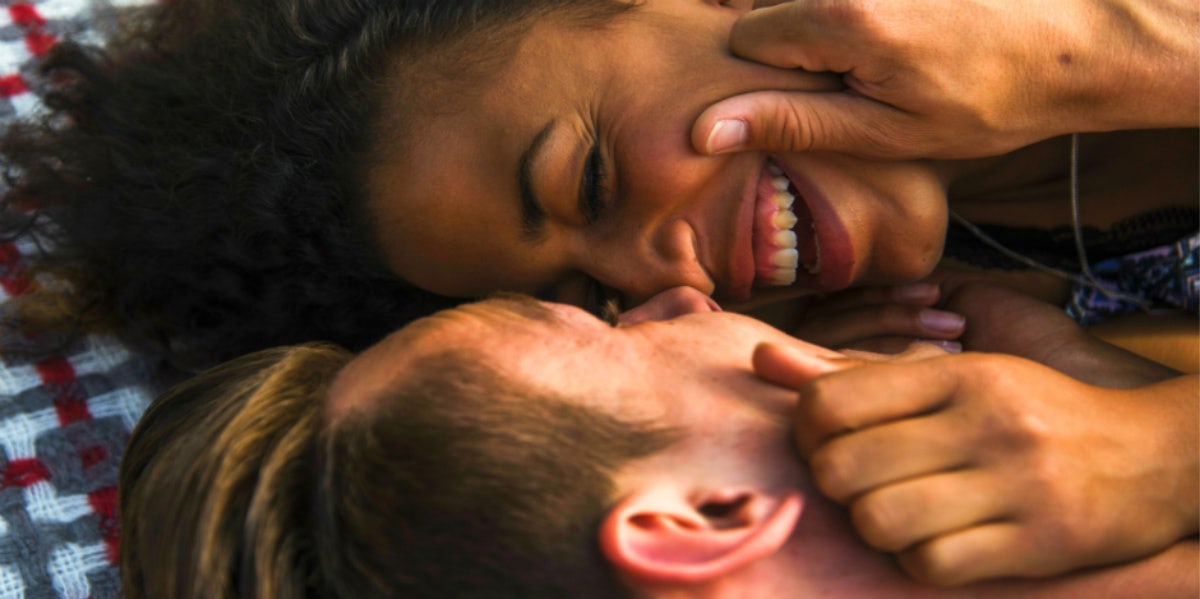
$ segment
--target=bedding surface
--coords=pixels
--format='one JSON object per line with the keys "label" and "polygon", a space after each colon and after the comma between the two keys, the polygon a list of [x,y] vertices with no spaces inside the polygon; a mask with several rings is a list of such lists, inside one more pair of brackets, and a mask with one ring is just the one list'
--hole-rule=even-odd
{"label": "bedding surface", "polygon": [[[0,599],[53,597],[107,599],[121,596],[116,561],[119,549],[119,524],[117,518],[117,467],[131,429],[153,396],[144,383],[151,376],[145,362],[109,337],[89,336],[66,344],[56,337],[18,339],[21,351],[0,355]],[[40,108],[37,92],[41,84],[34,68],[35,59],[63,38],[97,42],[118,7],[136,3],[126,0],[0,1],[0,127],[16,118],[34,115]],[[0,245],[0,308],[28,288],[27,258],[35,249],[27,239]]]}

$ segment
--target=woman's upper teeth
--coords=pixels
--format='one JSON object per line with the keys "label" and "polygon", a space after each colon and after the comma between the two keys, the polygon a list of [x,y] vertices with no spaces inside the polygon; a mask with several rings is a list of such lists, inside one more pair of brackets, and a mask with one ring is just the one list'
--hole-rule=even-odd
{"label": "woman's upper teeth", "polygon": [[774,225],[782,230],[789,230],[796,224],[797,218],[790,208],[782,209],[774,216],[773,221]]}
{"label": "woman's upper teeth", "polygon": [[796,248],[797,240],[796,234],[793,231],[787,230],[776,231],[773,238],[774,243],[781,248],[792,249]]}
{"label": "woman's upper teeth", "polygon": [[[791,183],[787,176],[774,164],[769,164],[768,169],[772,191],[769,207],[763,205],[762,210],[774,212],[764,221],[760,220],[759,229],[769,229],[756,231],[764,243],[756,245],[761,253],[758,269],[759,282],[777,286],[788,285],[795,282],[798,268],[801,262],[797,249],[798,237],[793,230],[799,220],[792,209],[796,198],[791,191]],[[820,270],[819,249],[814,230],[811,236],[816,250],[816,259],[810,264],[804,264],[805,269],[812,274],[818,274]],[[811,220],[807,226],[812,227]]]}
{"label": "woman's upper teeth", "polygon": [[796,198],[788,189],[791,181],[776,167],[771,164],[772,184],[774,191],[771,199],[777,212],[771,217],[771,223],[776,229],[769,237],[775,248],[767,258],[771,268],[764,268],[760,274],[765,275],[768,283],[772,285],[787,285],[795,282],[799,257],[796,249],[797,237],[791,229],[798,222],[791,209]]}

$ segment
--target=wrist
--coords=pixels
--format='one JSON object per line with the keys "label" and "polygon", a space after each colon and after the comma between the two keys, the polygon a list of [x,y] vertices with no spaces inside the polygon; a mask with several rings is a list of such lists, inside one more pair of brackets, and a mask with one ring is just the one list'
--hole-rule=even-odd
{"label": "wrist", "polygon": [[1081,331],[1080,336],[1085,337],[1080,344],[1085,350],[1069,354],[1076,362],[1069,372],[1078,378],[1095,385],[1111,388],[1138,388],[1174,379],[1182,374],[1176,370]]}
{"label": "wrist", "polygon": [[1180,538],[1196,535],[1200,529],[1200,422],[1200,377],[1190,374],[1135,390],[1133,400],[1153,407],[1155,416],[1151,419],[1134,425],[1137,434],[1158,437],[1157,454],[1149,457],[1163,467],[1167,474],[1163,481],[1163,488],[1170,492],[1171,504],[1176,510]]}

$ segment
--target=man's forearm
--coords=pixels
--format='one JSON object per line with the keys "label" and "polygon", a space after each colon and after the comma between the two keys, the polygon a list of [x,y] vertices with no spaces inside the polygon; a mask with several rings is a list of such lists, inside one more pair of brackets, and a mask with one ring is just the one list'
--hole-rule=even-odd
{"label": "man's forearm", "polygon": [[1200,4],[1192,0],[1095,0],[1092,30],[1096,38],[1088,45],[1094,52],[1091,64],[1079,65],[1092,73],[1083,108],[1075,118],[1087,119],[1076,128],[1083,131],[1171,127],[1194,127],[1200,124],[1200,44],[1196,41],[1200,26]]}

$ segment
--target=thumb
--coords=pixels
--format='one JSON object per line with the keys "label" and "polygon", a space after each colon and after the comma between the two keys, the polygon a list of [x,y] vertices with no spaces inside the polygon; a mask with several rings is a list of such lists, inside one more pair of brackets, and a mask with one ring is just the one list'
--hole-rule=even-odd
{"label": "thumb", "polygon": [[777,152],[797,152],[818,150],[837,151],[869,158],[892,159],[916,156],[920,153],[892,133],[900,129],[899,125],[909,118],[907,114],[891,106],[851,92],[804,92],[760,91],[735,96],[716,103],[702,112],[692,128],[692,144],[701,154],[718,154],[737,151],[754,150]]}
{"label": "thumb", "polygon": [[813,379],[824,374],[850,368],[858,364],[857,361],[844,359],[839,353],[828,350],[818,350],[792,348],[770,343],[761,343],[755,348],[752,358],[752,362],[755,373],[759,378],[786,388],[797,390]]}

